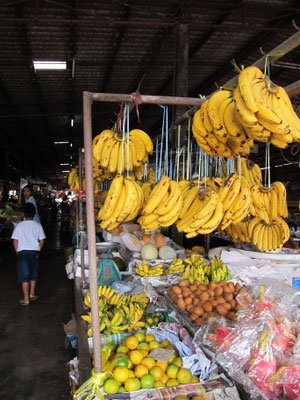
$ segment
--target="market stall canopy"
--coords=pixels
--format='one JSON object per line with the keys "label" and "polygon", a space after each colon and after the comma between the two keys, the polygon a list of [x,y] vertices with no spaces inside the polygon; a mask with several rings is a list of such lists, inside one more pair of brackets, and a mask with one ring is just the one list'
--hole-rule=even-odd
{"label": "market stall canopy", "polygon": [[[208,95],[235,76],[236,72],[231,63],[233,58],[238,65],[250,65],[261,57],[260,47],[265,54],[293,35],[300,24],[299,1],[250,1],[246,0],[216,1],[143,0],[127,1],[59,1],[43,0],[36,2],[29,0],[6,0],[0,5],[1,43],[2,55],[0,62],[0,127],[1,147],[8,149],[11,158],[10,162],[15,168],[14,173],[25,169],[30,174],[54,181],[65,176],[72,165],[77,162],[78,148],[83,146],[82,123],[82,92],[133,93],[138,87],[142,94],[157,95],[176,95],[173,82],[177,75],[174,66],[177,52],[176,29],[179,25],[187,25],[189,53],[188,80],[188,96]],[[271,77],[275,83],[286,86],[299,80],[299,47],[275,62],[271,69]],[[119,105],[100,103],[93,107],[93,136],[114,124]],[[162,112],[156,105],[144,105],[139,108],[143,129],[153,138],[161,132]],[[34,61],[58,61],[66,63],[59,66],[59,70],[39,69]],[[132,127],[139,126],[134,111],[131,118]],[[297,95],[293,100],[294,105],[299,107],[300,99]],[[283,160],[278,149],[278,160]]]}

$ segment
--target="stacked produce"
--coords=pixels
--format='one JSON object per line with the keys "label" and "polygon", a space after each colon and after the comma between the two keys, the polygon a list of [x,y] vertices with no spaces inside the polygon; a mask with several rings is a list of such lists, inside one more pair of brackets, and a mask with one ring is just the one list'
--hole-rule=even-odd
{"label": "stacked produce", "polygon": [[142,229],[148,232],[154,231],[160,227],[168,227],[177,221],[180,212],[181,212],[183,204],[183,198],[179,184],[175,181],[170,180],[169,176],[162,176],[160,182],[155,185],[149,196],[148,200],[143,209],[140,217],[138,221]]}
{"label": "stacked produce", "polygon": [[[115,292],[111,287],[101,286],[98,289],[99,318],[100,316],[99,326],[99,330],[105,334],[114,333],[120,333],[125,331],[129,332],[139,330],[145,327],[146,322],[141,320],[145,318],[145,309],[149,302],[149,300],[145,293],[134,295],[126,294],[121,296],[120,294]],[[91,325],[91,313],[89,312],[80,317]],[[84,302],[87,307],[90,307],[90,293],[88,292],[85,297]],[[92,336],[92,328],[89,328],[87,333],[89,337]]]}
{"label": "stacked produce", "polygon": [[206,319],[222,316],[232,320],[235,318],[236,312],[243,308],[236,299],[239,294],[243,294],[244,300],[244,304],[249,304],[251,300],[251,295],[237,283],[229,282],[223,280],[217,283],[213,281],[205,285],[198,280],[196,280],[192,284],[188,279],[184,279],[179,282],[178,286],[171,287],[168,291],[168,295],[177,305],[182,312],[187,311],[191,320],[195,322],[198,326],[202,326]]}
{"label": "stacked produce", "polygon": [[183,262],[183,260],[175,258],[174,258],[170,265],[164,267],[164,264],[161,263],[153,266],[148,265],[146,260],[144,259],[142,263],[138,263],[136,269],[135,267],[135,272],[139,275],[144,277],[155,276],[170,274],[180,273],[184,272],[185,268],[185,266]]}
{"label": "stacked produce", "polygon": [[139,185],[134,180],[123,178],[123,175],[117,175],[113,180],[111,185],[103,207],[101,209],[98,215],[98,219],[103,221],[101,223],[101,228],[109,231],[119,226],[119,224],[130,221],[137,217],[142,208],[143,202],[143,192]]}
{"label": "stacked produce", "polygon": [[142,130],[135,129],[129,132],[129,149],[128,147],[128,139],[126,134],[123,141],[119,135],[110,130],[105,130],[103,131],[93,139],[92,152],[95,159],[99,164],[101,168],[108,170],[111,174],[119,173],[123,173],[128,170],[132,171],[140,167],[147,162],[149,153],[153,152],[153,145],[149,136]]}
{"label": "stacked produce", "polygon": [[238,79],[238,85],[234,92],[234,99],[236,111],[235,114],[242,125],[249,139],[254,139],[263,142],[270,141],[275,147],[284,148],[290,143],[300,140],[300,120],[294,111],[288,95],[282,87],[273,85],[266,76],[257,67],[249,67],[242,70]]}
{"label": "stacked produce", "polygon": [[220,201],[218,193],[209,187],[206,187],[206,189],[202,186],[195,185],[190,188],[185,195],[183,207],[179,215],[179,219],[176,224],[177,228],[179,232],[185,232],[187,238],[191,238],[200,234],[207,234],[216,229],[222,220],[223,216],[223,206],[221,201]]}
{"label": "stacked produce", "polygon": [[184,260],[187,265],[185,270],[182,276],[181,280],[188,280],[192,285],[195,281],[199,281],[200,283],[207,284],[212,280],[217,283],[223,280],[227,280],[231,278],[230,273],[223,261],[218,257],[210,260],[210,264],[208,264],[204,261],[203,256],[196,256],[193,254]]}
{"label": "stacked produce", "polygon": [[0,217],[8,220],[12,220],[20,218],[23,214],[22,206],[18,204],[10,203],[2,203],[0,206]]}
{"label": "stacked produce", "polygon": [[247,137],[242,125],[239,121],[236,115],[234,102],[232,92],[227,90],[222,90],[212,95],[209,100],[207,100],[202,104],[200,109],[195,113],[193,121],[192,130],[198,145],[209,155],[224,157],[231,159],[239,155],[248,155],[253,144],[253,140]]}
{"label": "stacked produce", "polygon": [[204,247],[202,246],[194,246],[190,249],[186,249],[186,253],[190,255],[191,256],[192,254],[197,255],[205,255],[206,252]]}
{"label": "stacked produce", "polygon": [[230,225],[241,221],[246,218],[249,212],[252,201],[250,189],[246,180],[243,176],[240,177],[235,174],[231,174],[223,179],[223,183],[219,191],[219,198],[223,205],[224,212],[225,212],[221,225],[220,224],[221,229],[224,229]]}
{"label": "stacked produce", "polygon": [[[121,345],[117,346],[111,343],[102,347],[103,359],[107,360],[104,365],[103,372],[108,371],[110,374],[105,381],[103,387],[105,393],[111,395],[119,393],[135,391],[141,389],[147,389],[163,387],[172,387],[178,385],[199,382],[198,377],[192,375],[188,369],[182,367],[184,362],[174,347],[166,340],[158,342],[153,334],[146,334],[139,332],[132,336],[127,337]],[[156,360],[151,357],[151,351],[158,348],[165,350],[174,350],[175,352],[167,362]]]}

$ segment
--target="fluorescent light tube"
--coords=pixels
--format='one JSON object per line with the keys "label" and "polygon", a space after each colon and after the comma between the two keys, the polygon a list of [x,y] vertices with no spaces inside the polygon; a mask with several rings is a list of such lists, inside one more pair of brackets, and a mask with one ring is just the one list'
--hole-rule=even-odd
{"label": "fluorescent light tube", "polygon": [[33,63],[35,70],[66,70],[67,66],[66,61],[33,61]]}

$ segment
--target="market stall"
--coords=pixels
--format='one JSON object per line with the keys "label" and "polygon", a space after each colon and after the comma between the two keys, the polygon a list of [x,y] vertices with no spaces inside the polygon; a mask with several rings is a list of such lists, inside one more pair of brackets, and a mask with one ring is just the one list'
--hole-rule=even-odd
{"label": "market stall", "polygon": [[[84,145],[85,187],[83,191],[82,167],[71,172],[69,182],[78,184],[79,195],[86,194],[88,253],[84,251],[82,235],[77,268],[81,273],[76,279],[77,310],[79,319],[82,357],[93,367],[92,377],[86,381],[89,369],[81,358],[81,386],[74,395],[75,399],[96,395],[100,398],[167,398],[190,399],[237,398],[249,395],[258,399],[297,398],[300,394],[297,384],[299,377],[298,313],[299,292],[290,285],[299,273],[300,257],[298,249],[284,248],[290,236],[285,186],[279,180],[271,184],[270,145],[280,147],[300,140],[300,123],[283,88],[274,86],[266,73],[270,59],[265,57],[265,75],[256,66],[243,69],[233,90],[224,88],[213,94],[208,100],[150,96],[84,93]],[[163,105],[162,134],[155,148],[153,183],[147,164],[154,147],[149,137],[143,130],[129,130],[129,103],[136,105],[146,103]],[[180,125],[177,132],[177,147],[170,148],[167,106],[184,104],[201,106],[187,122],[188,142],[183,147],[180,143]],[[116,130],[104,130],[92,140],[91,106],[94,101],[126,103],[121,105]],[[193,246],[189,249],[179,246],[164,229],[173,226],[188,239],[214,233],[231,241],[234,247],[220,249],[218,254],[207,254],[202,246]],[[265,175],[248,157],[254,141],[265,143]],[[112,183],[105,187],[103,200],[95,213],[95,196],[99,195],[97,181],[100,175]],[[279,275],[273,260],[279,264],[286,260],[285,271],[292,268],[293,274],[289,278],[283,269]],[[105,242],[96,244],[95,216]],[[297,45],[298,35],[284,48],[288,52]],[[92,358],[85,358],[88,347]]]}

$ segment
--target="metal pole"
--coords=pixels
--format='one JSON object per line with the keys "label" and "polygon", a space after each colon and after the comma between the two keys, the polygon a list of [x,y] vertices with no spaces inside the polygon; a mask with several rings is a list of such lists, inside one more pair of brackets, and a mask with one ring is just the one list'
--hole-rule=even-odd
{"label": "metal pole", "polygon": [[83,156],[82,149],[79,149],[79,220],[80,240],[80,244],[81,266],[81,286],[83,287],[85,279],[84,268],[84,243],[83,224],[83,208],[82,210],[83,204],[82,196],[83,186]]}
{"label": "metal pole", "polygon": [[130,103],[135,102],[138,104],[153,104],[176,105],[187,105],[191,106],[195,105],[200,106],[204,101],[203,99],[197,98],[166,96],[139,95],[139,93],[125,94],[100,93],[95,93],[87,92],[89,95],[92,101],[105,102],[119,102]]}
{"label": "metal pole", "polygon": [[97,280],[97,272],[96,251],[95,228],[94,203],[93,188],[92,150],[92,128],[91,107],[92,103],[91,94],[87,92],[83,92],[83,118],[84,140],[84,153],[85,167],[86,189],[86,202],[87,224],[88,247],[89,265],[90,289],[93,341],[94,369],[96,373],[100,373],[102,369],[100,340],[99,321],[98,295]]}

